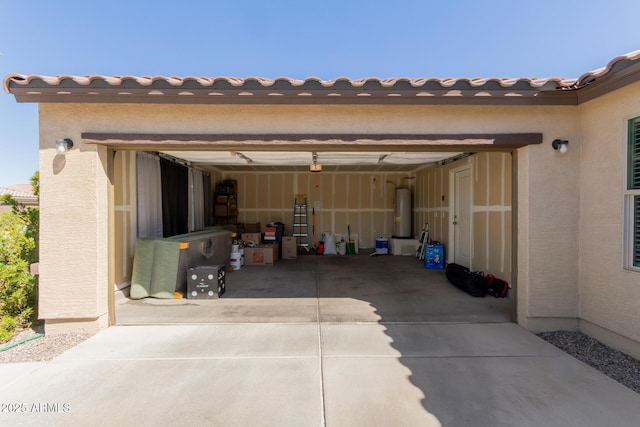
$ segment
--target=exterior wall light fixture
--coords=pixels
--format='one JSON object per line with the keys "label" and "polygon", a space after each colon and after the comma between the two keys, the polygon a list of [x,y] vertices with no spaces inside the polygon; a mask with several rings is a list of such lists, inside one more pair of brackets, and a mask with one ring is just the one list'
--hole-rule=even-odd
{"label": "exterior wall light fixture", "polygon": [[72,147],[73,149],[73,142],[72,140],[68,138],[63,138],[65,139],[60,139],[56,140],[56,150],[58,154],[66,154]]}
{"label": "exterior wall light fixture", "polygon": [[554,150],[558,150],[562,154],[566,153],[568,150],[568,141],[566,140],[555,139],[552,143],[552,146]]}

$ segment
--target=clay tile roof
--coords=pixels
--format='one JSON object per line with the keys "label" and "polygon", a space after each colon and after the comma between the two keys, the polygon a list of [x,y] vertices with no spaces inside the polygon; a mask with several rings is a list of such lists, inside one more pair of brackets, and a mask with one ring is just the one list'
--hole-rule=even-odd
{"label": "clay tile roof", "polygon": [[640,49],[632,52],[619,56],[611,60],[606,66],[586,73],[577,79],[577,87],[581,87],[588,84],[592,83],[598,79],[604,77],[612,72],[619,71],[632,65],[637,61],[640,60]]}
{"label": "clay tile roof", "polygon": [[454,87],[475,88],[481,88],[493,82],[497,83],[504,88],[509,88],[519,85],[523,87],[538,88],[548,85],[554,88],[558,88],[574,84],[575,80],[556,78],[547,78],[543,79],[535,78],[442,78],[387,78],[381,79],[374,77],[353,80],[345,77],[341,77],[330,80],[322,80],[314,77],[310,77],[303,80],[281,77],[274,79],[255,77],[240,78],[236,77],[221,77],[209,78],[205,77],[123,76],[101,76],[97,75],[85,76],[59,75],[55,76],[14,74],[5,76],[3,87],[7,93],[12,93],[12,88],[33,86],[35,88],[99,86],[101,82],[111,86],[125,86],[129,83],[137,86],[146,87],[159,86],[164,83],[174,87],[186,87],[190,82],[201,88],[217,86],[229,86],[237,88],[251,86],[255,83],[262,88],[269,88],[281,84],[282,86],[316,88],[320,87],[330,89],[338,87],[361,88],[366,86],[380,88],[395,89],[407,87],[429,89]]}
{"label": "clay tile roof", "polygon": [[[201,103],[234,102],[306,102],[345,102],[375,102],[382,103],[401,102],[424,103],[480,103],[493,102],[555,104],[574,105],[602,93],[640,79],[640,50],[613,59],[607,66],[587,73],[577,79],[553,78],[387,78],[368,77],[354,80],[343,76],[327,81],[312,76],[302,80],[283,77],[273,79],[258,77],[222,77],[109,76],[91,75],[85,76],[59,75],[55,76],[12,74],[5,77],[3,85],[6,92],[14,94],[17,100],[27,102],[180,102]],[[599,91],[592,91],[592,95],[579,96],[575,92],[604,80]],[[618,79],[617,86],[610,82]]]}

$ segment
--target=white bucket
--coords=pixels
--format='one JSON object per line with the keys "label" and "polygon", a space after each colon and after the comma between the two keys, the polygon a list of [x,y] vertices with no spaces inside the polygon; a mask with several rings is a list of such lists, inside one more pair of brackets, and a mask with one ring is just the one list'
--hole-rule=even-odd
{"label": "white bucket", "polygon": [[239,252],[232,252],[230,256],[230,260],[231,266],[234,270],[239,270],[241,267],[241,253]]}
{"label": "white bucket", "polygon": [[345,255],[346,253],[346,243],[343,239],[342,241],[338,242],[336,246],[337,246],[337,250],[339,255]]}

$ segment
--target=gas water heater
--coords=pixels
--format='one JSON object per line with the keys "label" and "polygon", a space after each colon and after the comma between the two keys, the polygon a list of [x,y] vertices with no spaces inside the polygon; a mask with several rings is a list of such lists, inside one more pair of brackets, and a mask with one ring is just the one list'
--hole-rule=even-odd
{"label": "gas water heater", "polygon": [[394,217],[394,229],[393,238],[412,238],[412,217],[411,194],[411,190],[408,188],[396,188],[396,197]]}

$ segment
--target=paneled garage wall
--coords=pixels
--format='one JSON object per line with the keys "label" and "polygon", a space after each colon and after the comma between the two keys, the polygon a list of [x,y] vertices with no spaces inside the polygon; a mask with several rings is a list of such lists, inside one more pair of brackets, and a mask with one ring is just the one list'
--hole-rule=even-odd
{"label": "paneled garage wall", "polygon": [[472,226],[471,268],[494,274],[511,282],[512,230],[512,158],[510,153],[492,153],[487,152],[474,155],[464,159],[441,166],[431,166],[416,172],[416,190],[414,196],[414,224],[421,228],[425,223],[429,224],[431,239],[442,242],[446,250],[449,245],[450,203],[451,194],[450,185],[450,174],[452,170],[465,165],[470,165],[472,177]]}
{"label": "paneled garage wall", "polygon": [[354,172],[330,172],[312,173],[306,172],[275,172],[229,173],[224,174],[223,179],[234,179],[238,181],[239,222],[259,222],[263,225],[272,222],[281,222],[285,224],[285,234],[290,234],[293,217],[294,194],[303,193],[308,195],[309,223],[313,243],[320,240],[323,232],[332,232],[338,234],[346,234],[349,225],[351,234],[358,234],[359,248],[375,248],[375,238],[381,236],[391,236],[393,232],[393,220],[395,188],[413,186],[410,173]]}
{"label": "paneled garage wall", "polygon": [[130,283],[137,231],[136,184],[136,151],[116,151],[114,159],[114,243],[116,251],[114,274],[115,287],[122,288]]}

